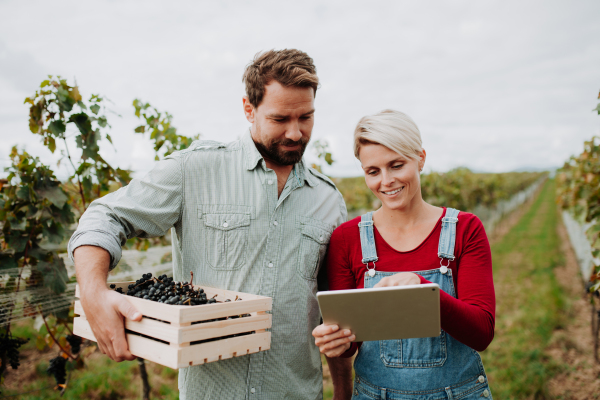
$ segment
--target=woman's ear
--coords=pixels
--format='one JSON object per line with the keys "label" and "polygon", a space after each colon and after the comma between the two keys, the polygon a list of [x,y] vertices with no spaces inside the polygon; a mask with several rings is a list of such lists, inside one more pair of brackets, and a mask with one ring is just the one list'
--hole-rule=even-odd
{"label": "woman's ear", "polygon": [[426,158],[426,153],[425,149],[422,149],[419,160],[419,170],[421,171],[423,170]]}

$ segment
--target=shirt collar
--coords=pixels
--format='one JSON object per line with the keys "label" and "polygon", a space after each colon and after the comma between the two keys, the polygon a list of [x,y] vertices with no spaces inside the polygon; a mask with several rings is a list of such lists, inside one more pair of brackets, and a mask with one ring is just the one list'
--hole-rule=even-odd
{"label": "shirt collar", "polygon": [[252,139],[250,130],[249,128],[245,135],[243,135],[241,140],[244,154],[245,169],[249,170],[253,170],[257,165],[263,158],[257,149]]}
{"label": "shirt collar", "polygon": [[[247,170],[253,170],[263,158],[252,139],[250,129],[248,131],[241,139],[243,150],[245,157],[244,163]],[[303,157],[301,161],[294,165],[294,168],[291,173],[296,174],[301,183],[305,181],[312,187],[318,186],[319,181],[309,170]]]}

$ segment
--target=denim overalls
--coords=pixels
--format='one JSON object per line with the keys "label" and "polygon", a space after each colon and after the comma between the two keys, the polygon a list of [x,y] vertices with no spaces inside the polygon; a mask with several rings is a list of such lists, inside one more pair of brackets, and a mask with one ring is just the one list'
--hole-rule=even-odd
{"label": "denim overalls", "polygon": [[[441,335],[431,338],[425,338],[363,342],[354,364],[356,374],[352,400],[381,399],[407,400],[470,399],[492,399],[486,376],[480,356],[476,351],[451,337],[441,329]],[[451,269],[447,268],[450,260],[454,260],[454,251],[458,210],[447,208],[445,216],[442,220],[442,227],[438,249],[440,260],[440,268],[413,272],[438,285],[444,291],[456,298]],[[364,288],[371,288],[383,278],[398,272],[377,272],[375,263],[378,259],[375,245],[372,216],[372,211],[362,216],[359,226],[363,260],[368,269],[364,277]],[[390,310],[390,318],[393,318],[393,310]]]}

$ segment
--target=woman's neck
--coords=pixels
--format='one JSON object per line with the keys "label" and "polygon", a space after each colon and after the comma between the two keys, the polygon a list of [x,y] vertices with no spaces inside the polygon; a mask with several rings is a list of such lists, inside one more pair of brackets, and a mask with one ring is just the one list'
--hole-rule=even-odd
{"label": "woman's neck", "polygon": [[402,227],[402,229],[409,229],[414,226],[419,225],[424,222],[430,220],[433,216],[438,214],[439,208],[432,206],[424,201],[422,198],[415,199],[410,205],[401,209],[389,209],[384,205],[374,213],[374,220],[376,225],[381,228]]}

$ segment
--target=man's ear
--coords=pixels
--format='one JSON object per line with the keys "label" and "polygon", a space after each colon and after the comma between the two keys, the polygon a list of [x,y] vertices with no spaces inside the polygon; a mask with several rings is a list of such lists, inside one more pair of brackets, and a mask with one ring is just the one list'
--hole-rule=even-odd
{"label": "man's ear", "polygon": [[249,101],[247,96],[243,96],[243,107],[244,113],[248,122],[253,123],[254,123],[255,117],[254,111],[255,111],[254,107]]}

